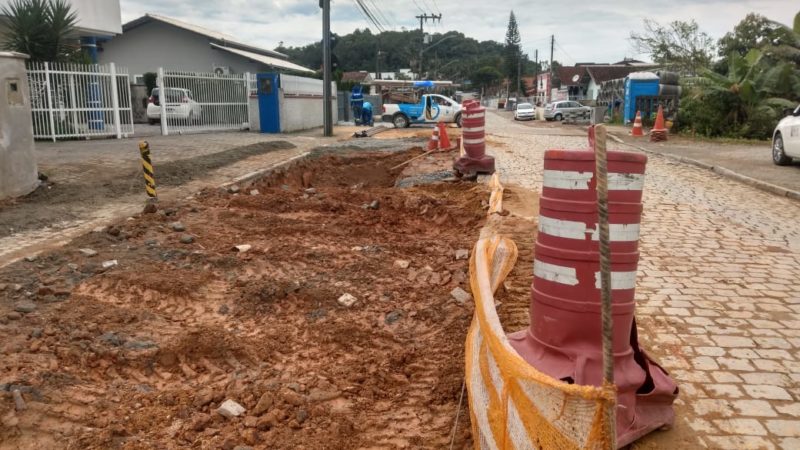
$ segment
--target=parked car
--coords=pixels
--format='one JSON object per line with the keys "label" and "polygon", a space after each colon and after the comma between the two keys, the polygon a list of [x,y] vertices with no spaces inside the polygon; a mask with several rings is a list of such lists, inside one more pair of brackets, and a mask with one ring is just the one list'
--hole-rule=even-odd
{"label": "parked car", "polygon": [[[191,90],[179,88],[166,88],[165,94],[166,100],[166,111],[168,119],[176,119],[191,122],[199,120],[202,113],[202,106],[194,100]],[[160,121],[161,115],[159,88],[154,88],[148,100],[147,113],[148,121],[151,125]]]}
{"label": "parked car", "polygon": [[535,107],[530,103],[520,103],[516,108],[514,114],[514,120],[533,120],[535,117]]}
{"label": "parked car", "polygon": [[792,162],[792,158],[800,158],[800,105],[793,111],[793,112],[782,119],[775,128],[773,136],[772,153],[773,162],[777,165],[786,165]]}
{"label": "parked car", "polygon": [[591,108],[583,105],[576,101],[558,101],[547,104],[544,108],[544,118],[549,121],[551,120],[562,121],[568,112],[586,111],[591,115]]}

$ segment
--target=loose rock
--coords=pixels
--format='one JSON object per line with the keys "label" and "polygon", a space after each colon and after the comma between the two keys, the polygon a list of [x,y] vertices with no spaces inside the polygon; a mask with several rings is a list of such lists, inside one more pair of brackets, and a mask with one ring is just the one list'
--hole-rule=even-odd
{"label": "loose rock", "polygon": [[184,244],[190,244],[194,242],[195,240],[196,239],[192,236],[187,234],[180,236],[180,242]]}
{"label": "loose rock", "polygon": [[458,303],[463,304],[468,303],[466,302],[472,301],[472,296],[460,287],[456,287],[450,293],[453,299],[457,301]]}
{"label": "loose rock", "polygon": [[111,260],[107,261],[104,261],[102,264],[102,268],[104,269],[108,269],[114,267],[118,265],[118,261],[116,260]]}
{"label": "loose rock", "polygon": [[469,258],[469,250],[465,249],[459,249],[455,251],[455,259],[458,260],[465,260]]}
{"label": "loose rock", "polygon": [[411,261],[398,259],[399,260],[395,260],[393,266],[402,269],[406,269],[410,266],[410,262]]}
{"label": "loose rock", "polygon": [[115,237],[120,235],[121,231],[118,227],[113,226],[109,226],[106,231],[106,233],[110,235]]}
{"label": "loose rock", "polygon": [[247,244],[240,244],[242,245],[237,245],[233,247],[233,250],[242,253],[249,251],[252,247],[251,245]]}
{"label": "loose rock", "polygon": [[226,399],[220,406],[216,411],[221,415],[229,419],[239,416],[245,412],[245,408],[236,402],[230,399]]}
{"label": "loose rock", "polygon": [[202,431],[213,422],[210,414],[200,413],[195,416],[192,422],[191,427],[194,431]]}
{"label": "loose rock", "polygon": [[252,411],[255,416],[259,416],[270,409],[274,403],[274,399],[271,393],[264,393],[261,397],[256,405]]}
{"label": "loose rock", "polygon": [[240,190],[239,186],[237,185],[232,185],[228,187],[228,192],[234,194],[238,193]]}
{"label": "loose rock", "polygon": [[84,248],[79,250],[81,254],[82,254],[87,257],[93,257],[97,255],[99,253],[98,252],[92,249],[88,248]]}
{"label": "loose rock", "polygon": [[15,409],[18,411],[22,411],[26,409],[26,404],[23,398],[19,389],[15,389],[12,391],[12,395],[14,399],[15,405]]}
{"label": "loose rock", "polygon": [[25,314],[33,312],[37,309],[37,305],[31,301],[23,300],[24,301],[17,302],[14,306],[14,311]]}
{"label": "loose rock", "polygon": [[185,231],[186,229],[184,225],[180,222],[174,222],[170,224],[170,228],[174,231],[179,232]]}
{"label": "loose rock", "polygon": [[384,319],[386,324],[391,325],[395,323],[402,317],[403,313],[399,310],[396,310],[386,314],[385,319]]}
{"label": "loose rock", "polygon": [[255,189],[254,189],[249,192],[249,194],[252,196],[256,196],[260,194],[259,190]]}
{"label": "loose rock", "polygon": [[352,295],[348,293],[346,293],[341,296],[337,300],[339,304],[346,307],[350,307],[356,303],[357,302],[357,298]]}
{"label": "loose rock", "polygon": [[22,314],[18,313],[20,312],[9,312],[6,317],[10,320],[18,320],[22,318]]}

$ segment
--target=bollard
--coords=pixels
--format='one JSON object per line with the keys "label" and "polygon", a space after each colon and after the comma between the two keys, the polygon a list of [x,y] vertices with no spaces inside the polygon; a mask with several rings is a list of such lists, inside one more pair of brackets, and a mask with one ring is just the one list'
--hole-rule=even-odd
{"label": "bollard", "polygon": [[495,167],[495,163],[494,158],[485,154],[485,108],[476,102],[466,102],[466,109],[463,113],[463,117],[462,122],[463,126],[462,139],[463,145],[466,155],[457,159],[454,163],[453,167],[457,174],[471,175],[479,173],[485,173],[489,174],[494,173]]}
{"label": "bollard", "polygon": [[151,201],[155,201],[157,199],[155,179],[154,178],[154,172],[150,156],[150,149],[148,141],[141,141],[139,144],[139,148],[142,162],[143,174],[145,181],[146,192]]}

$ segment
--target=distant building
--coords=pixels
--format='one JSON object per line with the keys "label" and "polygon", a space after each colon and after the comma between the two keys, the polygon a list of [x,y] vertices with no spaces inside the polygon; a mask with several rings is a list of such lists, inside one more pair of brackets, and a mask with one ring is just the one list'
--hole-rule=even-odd
{"label": "distant building", "polygon": [[135,81],[139,82],[144,73],[157,71],[159,67],[174,70],[228,74],[254,73],[279,71],[306,74],[315,73],[312,70],[289,61],[285,54],[244,43],[229,35],[171,18],[154,14],[148,14],[123,25],[121,35],[101,44],[99,61],[103,63],[113,62],[128,68]]}

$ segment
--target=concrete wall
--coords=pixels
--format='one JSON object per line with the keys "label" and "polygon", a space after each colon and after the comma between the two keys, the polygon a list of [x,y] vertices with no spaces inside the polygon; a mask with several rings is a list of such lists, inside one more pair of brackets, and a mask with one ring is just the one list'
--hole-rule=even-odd
{"label": "concrete wall", "polygon": [[250,131],[260,131],[260,120],[259,101],[257,95],[251,95],[249,99],[249,111]]}
{"label": "concrete wall", "polygon": [[[324,125],[323,98],[303,97],[285,97],[281,90],[280,97],[280,116],[281,132],[286,133],[320,127]],[[331,102],[333,114],[333,123],[335,124],[338,120],[338,107],[334,98]]]}
{"label": "concrete wall", "polygon": [[25,60],[22,55],[9,53],[0,53],[0,199],[24,195],[34,190],[38,185],[37,165],[35,160],[32,121],[29,89],[26,77]]}
{"label": "concrete wall", "polygon": [[168,70],[177,70],[201,72],[212,72],[215,66],[231,67],[232,74],[267,72],[267,67],[262,64],[249,61],[245,58],[224,51],[211,48],[209,38],[156,21],[151,21],[128,31],[102,44],[99,60],[101,64],[115,62],[118,66],[127,67],[131,76],[141,75],[147,72],[156,72],[160,66]]}

